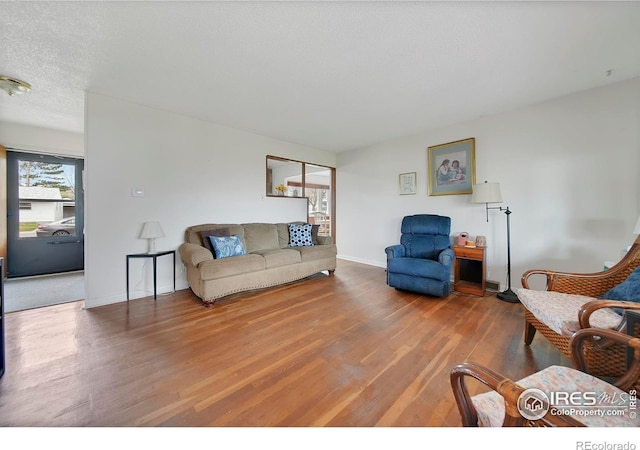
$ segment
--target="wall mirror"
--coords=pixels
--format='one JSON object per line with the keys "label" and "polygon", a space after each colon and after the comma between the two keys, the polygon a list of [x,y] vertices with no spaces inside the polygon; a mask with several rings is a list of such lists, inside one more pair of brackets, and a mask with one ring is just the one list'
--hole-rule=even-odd
{"label": "wall mirror", "polygon": [[271,196],[296,197],[303,197],[302,181],[303,177],[303,163],[271,156],[267,156],[267,186],[266,195]]}

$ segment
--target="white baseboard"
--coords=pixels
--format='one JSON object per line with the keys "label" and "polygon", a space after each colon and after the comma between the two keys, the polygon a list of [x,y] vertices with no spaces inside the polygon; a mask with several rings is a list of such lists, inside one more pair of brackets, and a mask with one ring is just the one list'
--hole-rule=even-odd
{"label": "white baseboard", "polygon": [[385,268],[386,270],[386,263],[381,264],[380,262],[376,261],[367,260],[359,258],[352,257],[344,255],[338,255],[336,259],[340,259],[353,262],[360,263],[377,267]]}

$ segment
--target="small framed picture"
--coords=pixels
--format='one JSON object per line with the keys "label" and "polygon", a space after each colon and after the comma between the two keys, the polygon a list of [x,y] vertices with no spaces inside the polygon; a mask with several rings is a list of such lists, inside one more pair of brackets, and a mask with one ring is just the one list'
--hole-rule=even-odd
{"label": "small framed picture", "polygon": [[416,172],[412,172],[408,173],[404,173],[399,175],[399,195],[407,195],[416,194],[417,190],[416,176]]}
{"label": "small framed picture", "polygon": [[429,147],[428,148],[429,196],[440,195],[471,194],[473,184],[475,184],[475,138],[471,138]]}

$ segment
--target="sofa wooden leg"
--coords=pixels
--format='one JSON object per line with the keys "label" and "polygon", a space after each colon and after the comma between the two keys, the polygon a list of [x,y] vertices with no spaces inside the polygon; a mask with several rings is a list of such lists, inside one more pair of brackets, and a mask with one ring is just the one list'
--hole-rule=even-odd
{"label": "sofa wooden leg", "polygon": [[536,328],[529,322],[527,321],[525,324],[524,341],[526,345],[530,345],[531,344],[536,332]]}
{"label": "sofa wooden leg", "polygon": [[335,270],[335,269],[331,270],[328,270],[328,272],[330,276],[334,274]]}

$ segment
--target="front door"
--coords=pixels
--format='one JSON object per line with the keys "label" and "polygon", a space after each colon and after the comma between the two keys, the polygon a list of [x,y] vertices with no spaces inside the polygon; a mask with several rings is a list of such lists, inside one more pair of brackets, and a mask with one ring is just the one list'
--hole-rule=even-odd
{"label": "front door", "polygon": [[83,270],[84,266],[84,223],[82,178],[83,160],[71,158],[7,151],[7,230],[8,234],[7,247],[7,277],[17,277]]}

